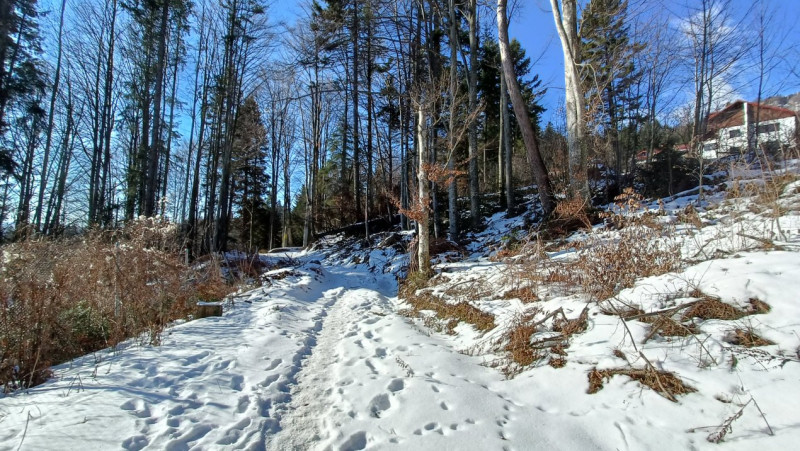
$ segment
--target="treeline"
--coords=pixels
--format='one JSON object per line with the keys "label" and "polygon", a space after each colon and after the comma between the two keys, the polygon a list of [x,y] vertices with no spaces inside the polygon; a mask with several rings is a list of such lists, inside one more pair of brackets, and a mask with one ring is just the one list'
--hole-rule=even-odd
{"label": "treeline", "polygon": [[[720,88],[742,79],[743,61],[760,61],[760,83],[778,53],[769,46],[764,8],[736,14],[729,0],[689,1],[680,14],[656,8],[659,2],[615,0],[550,0],[564,56],[566,94],[551,123],[540,127],[542,85],[528,56],[517,41],[509,41],[507,1],[498,0],[496,9],[471,0],[325,0],[302,4],[299,18],[292,26],[275,22],[263,0],[39,0],[7,0],[0,4],[0,162],[2,177],[0,216],[3,240],[79,233],[91,227],[116,228],[136,217],[163,215],[181,226],[186,245],[196,255],[235,247],[244,250],[309,244],[318,233],[361,221],[368,236],[370,219],[401,213],[403,228],[418,224],[421,259],[429,235],[458,239],[465,228],[478,228],[486,193],[498,193],[503,208],[514,209],[514,188],[535,183],[546,215],[563,193],[587,202],[596,194],[607,199],[634,180],[638,152],[648,160],[679,141],[696,145],[705,133],[705,118],[722,96]],[[760,39],[741,40],[743,24],[759,24]],[[674,100],[679,92],[690,92],[682,106]]]}

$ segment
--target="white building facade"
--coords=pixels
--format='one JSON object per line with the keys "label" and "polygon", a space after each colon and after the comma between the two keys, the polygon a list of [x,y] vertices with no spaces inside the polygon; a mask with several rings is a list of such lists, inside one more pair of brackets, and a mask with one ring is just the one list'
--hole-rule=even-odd
{"label": "white building facade", "polygon": [[758,148],[768,151],[778,150],[782,147],[793,147],[797,144],[795,137],[797,132],[798,118],[796,113],[788,109],[739,100],[729,105],[722,110],[711,114],[708,119],[708,133],[704,136],[702,152],[704,159],[715,159],[723,156],[736,155],[751,152]]}

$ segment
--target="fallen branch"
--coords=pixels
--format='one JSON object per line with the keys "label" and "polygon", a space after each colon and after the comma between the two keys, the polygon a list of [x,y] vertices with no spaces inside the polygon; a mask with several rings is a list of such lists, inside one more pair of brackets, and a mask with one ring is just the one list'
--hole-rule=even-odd
{"label": "fallen branch", "polygon": [[738,233],[737,235],[744,238],[756,241],[772,249],[777,250],[784,250],[784,247],[775,243],[773,240],[766,239],[743,233]]}
{"label": "fallen branch", "polygon": [[666,389],[661,380],[659,376],[659,372],[658,371],[641,351],[639,351],[639,355],[643,358],[652,372],[658,385],[661,390],[670,401],[677,402],[677,401],[671,392]]}
{"label": "fallen branch", "polygon": [[634,315],[625,319],[629,320],[635,320],[648,317],[657,316],[664,314],[672,314],[678,311],[680,311],[698,303],[702,300],[697,300],[666,309],[642,314]]}

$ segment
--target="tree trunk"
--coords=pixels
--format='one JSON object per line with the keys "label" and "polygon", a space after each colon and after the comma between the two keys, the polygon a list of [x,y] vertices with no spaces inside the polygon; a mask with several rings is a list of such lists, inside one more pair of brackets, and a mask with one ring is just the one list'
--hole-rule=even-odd
{"label": "tree trunk", "polygon": [[56,67],[50,100],[45,147],[42,162],[40,183],[36,208],[34,218],[34,222],[37,232],[41,232],[42,218],[42,212],[44,201],[44,195],[47,185],[47,181],[49,177],[50,154],[51,150],[55,111],[55,106],[59,88],[60,80],[62,56],[62,45],[64,18],[66,4],[66,0],[62,0],[60,15],[58,32],[57,57]]}
{"label": "tree trunk", "polygon": [[430,257],[430,251],[429,208],[428,203],[430,195],[429,190],[429,182],[427,174],[427,168],[429,157],[426,144],[427,140],[426,120],[423,103],[424,99],[420,99],[420,103],[417,113],[417,139],[419,158],[418,162],[419,210],[418,233],[418,262],[419,272],[424,275],[429,275],[431,270]]}
{"label": "tree trunk", "polygon": [[[449,127],[448,132],[450,143],[447,164],[450,180],[448,184],[448,210],[449,228],[448,232],[450,241],[458,241],[458,228],[457,193],[456,178],[454,174],[455,168],[455,153],[457,145],[455,127],[456,129],[457,102],[458,90],[457,55],[458,41],[457,18],[455,10],[455,0],[449,0],[449,23],[450,59],[450,82],[449,91],[450,98]],[[470,159],[470,169],[474,161]],[[470,187],[472,180],[470,176]]]}
{"label": "tree trunk", "polygon": [[356,217],[360,216],[361,203],[360,170],[360,135],[359,94],[359,78],[358,80],[359,69],[359,8],[353,7],[353,14],[352,40],[353,52],[352,81],[353,123],[353,184],[356,212]]}
{"label": "tree trunk", "polygon": [[508,112],[507,83],[501,69],[500,79],[501,77],[501,110],[500,114],[501,118],[500,149],[504,156],[503,161],[505,168],[502,172],[505,178],[501,182],[505,187],[505,200],[507,212],[510,214],[514,211],[515,205],[514,199],[512,151],[510,140],[510,120]]}
{"label": "tree trunk", "polygon": [[160,30],[156,65],[155,70],[156,77],[153,103],[154,109],[152,131],[151,146],[149,150],[148,159],[144,215],[151,216],[156,215],[159,173],[159,163],[163,147],[162,136],[163,119],[162,114],[162,99],[164,88],[164,77],[166,62],[166,43],[170,1],[163,0],[159,30]]}
{"label": "tree trunk", "polygon": [[[470,208],[472,227],[477,228],[480,222],[480,198],[478,169],[477,122],[474,117],[468,125],[469,169],[469,182]],[[469,25],[470,64],[468,78],[469,100],[469,115],[473,114],[477,108],[477,88],[478,54],[479,50],[478,37],[477,0],[469,0],[467,14],[467,20]]]}
{"label": "tree trunk", "polygon": [[590,197],[587,173],[587,157],[584,140],[585,124],[584,112],[585,108],[585,101],[581,89],[579,69],[578,50],[580,43],[577,31],[577,11],[576,0],[562,0],[563,14],[559,10],[558,0],[551,0],[551,6],[559,37],[561,41],[564,58],[565,76],[565,96],[567,123],[567,142],[570,178],[572,190],[583,199],[587,201]]}
{"label": "tree trunk", "polygon": [[555,203],[549,178],[544,162],[539,151],[536,136],[523,98],[518,84],[509,47],[508,28],[508,20],[506,14],[506,0],[498,0],[497,16],[499,45],[503,70],[512,104],[532,167],[534,178],[537,184],[543,211],[545,215],[549,215],[555,207]]}

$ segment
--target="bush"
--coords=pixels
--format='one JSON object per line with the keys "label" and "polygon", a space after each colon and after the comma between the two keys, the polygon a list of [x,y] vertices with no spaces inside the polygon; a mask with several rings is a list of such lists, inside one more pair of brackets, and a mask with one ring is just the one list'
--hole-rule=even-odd
{"label": "bush", "polygon": [[204,269],[192,269],[182,263],[174,227],[162,221],[146,219],[134,222],[122,230],[114,232],[94,232],[79,240],[47,242],[21,242],[3,247],[0,271],[0,383],[8,390],[36,385],[48,379],[49,367],[84,354],[115,345],[130,337],[140,337],[143,342],[158,345],[163,329],[172,321],[189,315],[198,299],[221,298],[231,291],[231,287],[225,285],[218,266],[206,265]]}

